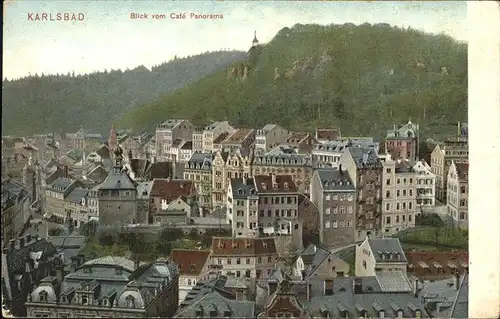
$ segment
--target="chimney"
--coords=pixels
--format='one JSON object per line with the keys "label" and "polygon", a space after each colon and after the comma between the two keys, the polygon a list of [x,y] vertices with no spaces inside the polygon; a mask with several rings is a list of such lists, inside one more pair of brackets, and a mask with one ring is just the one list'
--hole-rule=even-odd
{"label": "chimney", "polygon": [[60,283],[62,283],[64,280],[64,265],[60,264],[55,267],[56,271],[56,276]]}
{"label": "chimney", "polygon": [[11,251],[15,250],[15,246],[16,242],[15,239],[11,239],[9,242],[9,246]]}
{"label": "chimney", "polygon": [[455,287],[457,291],[460,289],[460,274],[457,272],[455,275]]}
{"label": "chimney", "polygon": [[136,258],[134,262],[134,268],[137,270],[139,268],[140,264],[140,262],[138,258]]}
{"label": "chimney", "polygon": [[20,249],[24,248],[25,244],[25,238],[23,237],[19,237],[19,245]]}
{"label": "chimney", "polygon": [[418,298],[419,287],[418,286],[419,280],[416,276],[414,279],[413,289],[414,297],[417,298]]}
{"label": "chimney", "polygon": [[332,279],[325,279],[324,282],[324,294],[325,296],[329,295],[333,295],[333,284],[334,284]]}
{"label": "chimney", "polygon": [[63,168],[64,172],[64,177],[67,178],[68,178],[68,166],[66,165],[65,164]]}
{"label": "chimney", "polygon": [[353,290],[354,294],[362,294],[362,279],[360,278],[355,278],[357,277],[353,278]]}

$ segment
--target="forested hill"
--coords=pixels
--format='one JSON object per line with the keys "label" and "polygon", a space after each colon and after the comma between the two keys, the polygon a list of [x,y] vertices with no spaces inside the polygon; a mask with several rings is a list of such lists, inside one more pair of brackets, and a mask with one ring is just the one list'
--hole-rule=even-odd
{"label": "forested hill", "polygon": [[187,117],[200,126],[210,120],[228,120],[237,126],[260,127],[267,123],[278,123],[295,130],[312,130],[315,125],[339,125],[344,135],[365,135],[379,136],[394,124],[408,121],[409,117],[415,122],[419,122],[424,134],[446,134],[452,132],[454,122],[467,120],[467,45],[444,35],[432,35],[408,28],[402,29],[383,24],[344,25],[323,26],[317,25],[298,25],[280,30],[268,44],[253,48],[247,60],[242,63],[235,63],[226,69],[176,91],[156,101],[128,113],[120,122],[121,126],[144,129],[171,117]]}
{"label": "forested hill", "polygon": [[243,60],[246,53],[238,51],[211,52],[184,58],[178,58],[154,67],[150,70],[143,66],[127,71],[115,70],[84,75],[36,75],[12,81],[3,81],[2,108],[2,134],[25,135],[46,132],[69,132],[76,131],[81,127],[103,133],[108,133],[112,122],[128,111],[139,105],[153,101],[176,89],[200,79],[228,66],[233,62]]}

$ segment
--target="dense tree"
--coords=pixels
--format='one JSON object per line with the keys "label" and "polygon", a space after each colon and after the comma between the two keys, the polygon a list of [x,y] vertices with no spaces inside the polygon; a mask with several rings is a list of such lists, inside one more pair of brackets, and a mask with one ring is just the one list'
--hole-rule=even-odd
{"label": "dense tree", "polygon": [[[420,124],[422,136],[451,134],[454,122],[467,120],[467,45],[444,35],[433,35],[410,29],[401,29],[384,24],[372,25],[366,23],[357,27],[351,24],[322,26],[316,25],[298,25],[280,30],[270,43],[251,49],[247,60],[235,63],[227,69],[202,79],[191,85],[177,90],[158,100],[129,112],[120,120],[121,125],[139,130],[150,127],[168,117],[186,117],[201,126],[211,119],[227,119],[237,126],[260,127],[267,123],[276,122],[295,130],[311,130],[317,125],[340,125],[343,135],[364,135],[381,136],[394,124],[408,121],[409,117]],[[241,72],[244,64],[248,66],[248,76],[243,80]],[[446,67],[449,73],[442,72],[442,67]]]}
{"label": "dense tree", "polygon": [[65,132],[73,132],[81,127],[103,133],[108,133],[111,123],[123,114],[139,105],[153,101],[176,89],[206,76],[234,62],[244,58],[244,53],[237,51],[207,53],[191,57],[179,58],[162,64],[149,70],[143,66],[128,71],[112,70],[79,75],[69,71],[66,75],[53,75],[43,74],[41,78],[37,75],[3,82],[2,99],[2,134],[14,134],[25,135],[36,133],[60,131]]}

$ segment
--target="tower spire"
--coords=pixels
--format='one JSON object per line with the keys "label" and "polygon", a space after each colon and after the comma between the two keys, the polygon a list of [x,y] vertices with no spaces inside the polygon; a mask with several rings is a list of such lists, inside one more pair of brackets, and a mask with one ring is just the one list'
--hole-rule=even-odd
{"label": "tower spire", "polygon": [[252,45],[255,46],[259,44],[259,42],[256,36],[256,29],[254,32],[254,38],[252,42]]}

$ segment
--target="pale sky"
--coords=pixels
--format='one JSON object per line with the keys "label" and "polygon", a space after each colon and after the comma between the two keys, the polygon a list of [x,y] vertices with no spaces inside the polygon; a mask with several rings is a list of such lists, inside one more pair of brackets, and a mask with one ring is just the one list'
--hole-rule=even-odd
{"label": "pale sky", "polygon": [[[14,0],[4,5],[3,60],[3,76],[11,79],[37,73],[53,74],[70,72],[85,73],[107,69],[124,69],[144,65],[148,67],[170,60],[176,55],[180,57],[224,49],[249,50],[255,29],[260,43],[270,41],[280,29],[299,23],[333,24],[354,23],[388,23],[392,25],[410,27],[433,33],[445,33],[459,40],[466,41],[466,1],[435,2],[431,1],[369,2],[297,1],[146,1],[116,1]],[[55,15],[64,12],[84,14],[84,21],[29,21],[28,14],[44,13]],[[189,19],[189,13],[204,14],[222,14],[224,19],[214,20],[201,20]],[[130,13],[149,13],[149,20],[130,20]],[[186,13],[186,20],[174,20],[169,17],[171,13]],[[161,20],[151,20],[151,14],[165,14],[168,18]]]}

